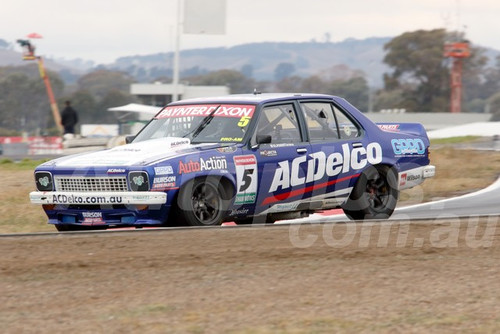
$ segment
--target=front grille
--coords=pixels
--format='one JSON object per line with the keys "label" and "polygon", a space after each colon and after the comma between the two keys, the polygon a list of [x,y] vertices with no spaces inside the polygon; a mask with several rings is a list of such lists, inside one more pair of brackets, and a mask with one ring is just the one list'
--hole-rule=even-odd
{"label": "front grille", "polygon": [[55,185],[57,191],[80,192],[111,192],[128,191],[127,185],[127,181],[126,177],[55,177]]}

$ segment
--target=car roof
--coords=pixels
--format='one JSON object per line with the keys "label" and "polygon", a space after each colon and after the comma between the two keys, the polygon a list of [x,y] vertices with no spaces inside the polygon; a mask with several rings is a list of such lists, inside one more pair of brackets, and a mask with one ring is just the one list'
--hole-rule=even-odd
{"label": "car roof", "polygon": [[256,93],[254,94],[237,94],[215,97],[210,97],[186,99],[174,102],[169,105],[212,103],[227,103],[250,104],[258,104],[266,102],[280,101],[294,99],[313,99],[315,98],[330,99],[334,98],[334,96],[322,94],[300,93]]}

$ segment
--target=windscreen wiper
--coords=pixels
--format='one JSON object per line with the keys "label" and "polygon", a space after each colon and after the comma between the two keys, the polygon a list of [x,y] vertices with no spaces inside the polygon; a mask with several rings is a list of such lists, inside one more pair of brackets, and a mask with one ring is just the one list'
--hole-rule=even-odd
{"label": "windscreen wiper", "polygon": [[189,136],[190,135],[191,135],[191,139],[193,139],[200,134],[202,130],[211,122],[214,117],[215,112],[219,109],[221,105],[218,105],[214,110],[210,112],[210,114],[205,117],[198,126],[190,132],[183,136],[184,138]]}

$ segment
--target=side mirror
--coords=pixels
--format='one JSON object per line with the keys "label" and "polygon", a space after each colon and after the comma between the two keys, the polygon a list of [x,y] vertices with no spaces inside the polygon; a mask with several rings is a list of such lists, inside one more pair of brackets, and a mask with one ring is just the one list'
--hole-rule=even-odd
{"label": "side mirror", "polygon": [[252,149],[256,149],[258,148],[260,144],[266,144],[271,143],[272,139],[271,135],[257,135],[256,138],[256,144],[252,146]]}
{"label": "side mirror", "polygon": [[271,143],[272,139],[271,135],[257,135],[256,138],[256,143],[259,144],[266,144]]}
{"label": "side mirror", "polygon": [[133,135],[128,135],[130,136],[126,136],[125,139],[126,144],[130,144],[135,138],[135,136]]}

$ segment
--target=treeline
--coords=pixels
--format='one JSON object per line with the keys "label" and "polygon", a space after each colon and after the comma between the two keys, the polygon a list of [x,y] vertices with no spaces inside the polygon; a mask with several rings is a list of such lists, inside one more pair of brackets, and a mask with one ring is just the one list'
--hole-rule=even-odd
{"label": "treeline", "polygon": [[[376,89],[367,81],[365,73],[350,69],[344,65],[335,65],[316,76],[304,77],[294,75],[295,69],[293,64],[281,63],[275,69],[273,81],[257,81],[251,77],[251,69],[243,67],[240,71],[232,70],[222,70],[206,73],[202,71],[185,72],[181,82],[193,85],[227,85],[232,93],[251,93],[255,89],[264,92],[307,92],[337,95],[345,98],[362,111],[399,108],[404,108],[409,111],[430,112],[448,112],[449,108],[451,60],[443,58],[443,44],[458,35],[439,29],[428,31],[423,30],[401,34],[385,44],[385,62],[391,69],[384,77],[384,87]],[[13,135],[24,131],[30,134],[48,134],[56,132],[44,86],[35,64],[19,67],[0,67],[0,135]],[[60,109],[66,100],[71,100],[80,117],[80,123],[117,123],[116,115],[107,111],[108,108],[138,101],[129,92],[131,83],[138,82],[137,78],[127,73],[100,68],[81,77],[73,84],[66,84],[56,72],[48,72]],[[500,56],[494,64],[487,58],[482,48],[472,47],[471,57],[464,60],[463,71],[463,83],[464,87],[463,112],[491,112],[494,120],[500,120]],[[171,82],[168,71],[153,81]]]}

